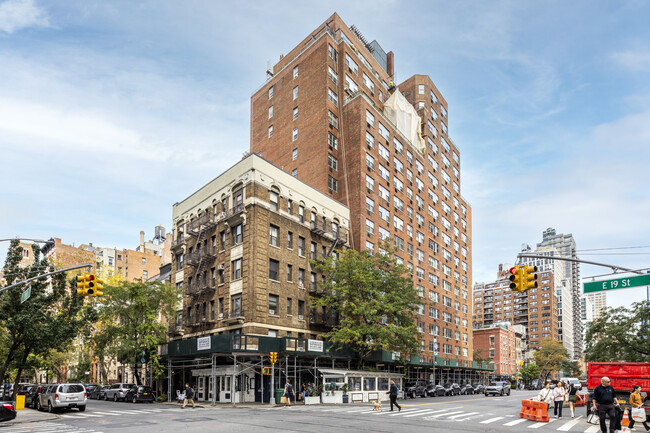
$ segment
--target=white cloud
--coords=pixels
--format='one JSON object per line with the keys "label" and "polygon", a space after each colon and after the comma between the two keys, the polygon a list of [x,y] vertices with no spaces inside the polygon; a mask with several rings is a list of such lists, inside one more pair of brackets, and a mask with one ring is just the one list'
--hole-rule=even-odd
{"label": "white cloud", "polygon": [[646,50],[628,50],[615,53],[611,55],[612,60],[613,60],[622,66],[634,72],[650,72],[650,50],[644,49]]}
{"label": "white cloud", "polygon": [[33,0],[7,0],[0,4],[0,31],[11,33],[24,28],[33,27],[49,27],[50,25],[48,16],[44,9],[37,6]]}

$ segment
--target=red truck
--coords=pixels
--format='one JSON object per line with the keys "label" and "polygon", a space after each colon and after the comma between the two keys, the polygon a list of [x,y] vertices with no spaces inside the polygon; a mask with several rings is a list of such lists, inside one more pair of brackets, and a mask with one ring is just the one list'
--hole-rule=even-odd
{"label": "red truck", "polygon": [[618,401],[623,401],[622,406],[628,408],[628,414],[630,407],[629,402],[631,393],[635,385],[641,386],[641,393],[644,398],[644,402],[643,406],[646,413],[646,420],[650,421],[650,363],[605,362],[590,362],[588,365],[588,378],[587,385],[589,394],[586,407],[587,417],[592,406],[592,399],[593,391],[601,382],[602,377],[609,377],[617,395]]}

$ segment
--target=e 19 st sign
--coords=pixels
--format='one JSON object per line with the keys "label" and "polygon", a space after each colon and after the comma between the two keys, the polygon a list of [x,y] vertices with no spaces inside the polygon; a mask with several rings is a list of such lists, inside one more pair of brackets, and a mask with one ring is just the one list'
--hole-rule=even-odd
{"label": "e 19 st sign", "polygon": [[646,275],[642,275],[623,278],[600,281],[594,282],[584,283],[584,293],[613,290],[618,289],[624,289],[633,287],[646,286],[650,285],[650,274]]}

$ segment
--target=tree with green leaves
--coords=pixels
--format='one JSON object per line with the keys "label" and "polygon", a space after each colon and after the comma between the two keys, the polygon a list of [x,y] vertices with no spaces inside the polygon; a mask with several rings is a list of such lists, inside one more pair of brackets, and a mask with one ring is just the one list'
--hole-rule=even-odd
{"label": "tree with green leaves", "polygon": [[[16,369],[15,381],[16,387],[24,368],[29,366],[27,362],[30,355],[44,354],[52,350],[65,350],[75,337],[87,319],[84,313],[84,300],[68,287],[64,274],[60,273],[47,278],[30,281],[31,295],[27,301],[21,303],[21,294],[28,286],[20,286],[7,290],[0,294],[0,327],[5,328],[6,351],[0,365],[0,384],[4,380],[10,368]],[[49,272],[55,271],[50,262],[41,256],[39,245],[32,245],[33,265],[24,267],[20,266],[23,255],[23,249],[16,240],[11,242],[3,270],[3,274],[8,285]]]}
{"label": "tree with green leaves", "polygon": [[484,355],[484,350],[481,348],[476,348],[473,352],[473,361],[480,362],[489,362],[492,360],[491,359]]}
{"label": "tree with green leaves", "polygon": [[123,281],[111,286],[105,285],[104,296],[98,307],[100,324],[94,332],[92,338],[98,349],[117,358],[121,363],[133,365],[137,383],[142,384],[138,368],[142,357],[148,358],[149,364],[157,378],[164,373],[164,367],[160,363],[160,357],[158,353],[158,346],[166,341],[167,323],[171,322],[175,316],[179,293],[177,289],[171,285],[160,282],[127,282]]}
{"label": "tree with green leaves", "polygon": [[543,376],[543,381],[545,382],[553,372],[559,371],[564,363],[568,361],[569,357],[568,352],[561,342],[548,338],[541,340],[540,348],[534,353],[533,357],[535,362],[539,367],[541,376]]}
{"label": "tree with green leaves", "polygon": [[539,367],[536,363],[529,363],[529,364],[522,366],[519,371],[524,382],[524,383],[528,384],[532,381],[539,378],[541,371]]}
{"label": "tree with green leaves", "polygon": [[325,336],[328,340],[341,345],[348,345],[356,351],[359,357],[358,368],[374,351],[381,350],[398,352],[404,357],[417,354],[421,347],[414,310],[422,304],[413,286],[412,277],[406,268],[397,262],[388,244],[384,244],[377,255],[367,251],[347,250],[329,258],[312,261],[313,268],[326,276],[322,288],[322,293],[311,297],[311,308],[324,308],[331,313],[337,313],[340,321]]}
{"label": "tree with green leaves", "polygon": [[650,308],[650,301],[635,302],[629,307],[621,307],[605,310],[599,318],[588,325],[586,336],[587,346],[585,352],[585,361],[596,362],[647,362],[650,357]]}

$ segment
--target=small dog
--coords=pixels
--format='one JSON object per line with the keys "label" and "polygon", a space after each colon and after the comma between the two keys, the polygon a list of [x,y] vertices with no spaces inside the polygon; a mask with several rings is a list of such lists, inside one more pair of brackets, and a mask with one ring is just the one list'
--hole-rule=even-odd
{"label": "small dog", "polygon": [[371,402],[373,403],[373,411],[378,411],[383,412],[382,406],[380,401],[379,400]]}

